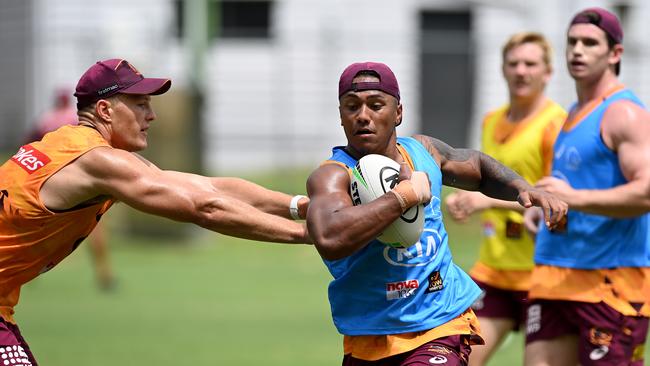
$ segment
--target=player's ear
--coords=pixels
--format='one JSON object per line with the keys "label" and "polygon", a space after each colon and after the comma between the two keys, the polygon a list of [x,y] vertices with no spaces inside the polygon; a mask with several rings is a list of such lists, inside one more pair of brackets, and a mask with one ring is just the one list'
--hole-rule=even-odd
{"label": "player's ear", "polygon": [[616,44],[611,48],[610,53],[611,51],[610,58],[610,62],[613,66],[621,61],[621,57],[623,53],[624,49],[622,44]]}
{"label": "player's ear", "polygon": [[397,117],[395,123],[396,128],[397,126],[401,125],[402,121],[402,110],[403,112],[402,104],[398,102],[397,109]]}
{"label": "player's ear", "polygon": [[109,100],[105,99],[100,99],[100,100],[96,102],[95,109],[95,113],[99,119],[103,120],[104,121],[110,121],[111,119],[111,103]]}

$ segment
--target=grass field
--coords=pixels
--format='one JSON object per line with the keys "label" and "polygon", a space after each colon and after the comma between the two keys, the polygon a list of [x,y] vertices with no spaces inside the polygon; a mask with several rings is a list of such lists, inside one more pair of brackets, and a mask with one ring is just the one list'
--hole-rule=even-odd
{"label": "grass field", "polygon": [[[341,337],[332,326],[326,292],[330,277],[313,247],[266,244],[234,239],[200,230],[183,242],[160,238],[133,238],[115,228],[111,237],[112,261],[120,283],[114,292],[104,294],[95,287],[88,248],[83,245],[59,266],[24,287],[16,315],[22,330],[41,364],[47,366],[153,365],[162,366],[253,365],[280,366],[302,365],[319,366],[341,365]],[[456,263],[467,269],[476,257],[479,231],[476,225],[460,227],[450,224],[449,229]],[[277,175],[252,178],[274,188],[292,192],[304,192],[305,172],[283,172]],[[490,365],[520,365],[523,345],[520,335],[508,340]],[[108,213],[108,219],[115,227],[119,219]],[[118,216],[128,209],[121,207],[116,210]]]}

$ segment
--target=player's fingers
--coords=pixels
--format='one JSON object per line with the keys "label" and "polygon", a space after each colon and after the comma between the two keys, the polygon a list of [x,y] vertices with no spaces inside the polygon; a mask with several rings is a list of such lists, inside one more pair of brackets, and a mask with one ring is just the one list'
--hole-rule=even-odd
{"label": "player's fingers", "polygon": [[531,235],[531,236],[535,236],[538,231],[539,227],[539,222],[541,214],[539,207],[533,207],[526,210],[524,214],[523,222],[526,229]]}
{"label": "player's fingers", "polygon": [[529,192],[522,192],[524,193],[520,193],[517,199],[518,201],[523,207],[528,208],[532,206],[533,205]]}
{"label": "player's fingers", "polygon": [[552,228],[551,215],[552,217],[552,210],[547,199],[542,198],[541,202],[541,207],[543,211],[544,221],[548,228]]}
{"label": "player's fingers", "polygon": [[400,163],[399,181],[411,179],[412,173],[410,167],[407,162],[404,161]]}
{"label": "player's fingers", "polygon": [[552,223],[556,227],[562,220],[566,215],[568,211],[568,206],[565,202],[560,200],[556,198],[554,201]]}
{"label": "player's fingers", "polygon": [[446,209],[450,214],[455,215],[460,209],[460,208],[457,204],[453,203],[449,203],[447,200],[445,205]]}
{"label": "player's fingers", "polygon": [[448,195],[445,200],[445,204],[449,210],[450,209],[451,209],[457,205],[458,199],[458,194],[456,193],[452,193]]}
{"label": "player's fingers", "polygon": [[541,185],[546,185],[552,180],[551,177],[547,177],[549,176],[545,177],[544,177],[537,181],[536,186]]}
{"label": "player's fingers", "polygon": [[454,220],[461,220],[466,216],[464,211],[462,208],[458,207],[448,207],[448,211]]}
{"label": "player's fingers", "polygon": [[411,181],[415,187],[417,187],[418,196],[420,199],[420,203],[427,204],[431,199],[432,195],[428,175],[426,172],[417,171],[412,173],[411,177]]}

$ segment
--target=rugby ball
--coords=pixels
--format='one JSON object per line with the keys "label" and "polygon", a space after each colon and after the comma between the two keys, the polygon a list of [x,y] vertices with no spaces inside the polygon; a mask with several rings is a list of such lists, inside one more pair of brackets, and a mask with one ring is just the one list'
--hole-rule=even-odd
{"label": "rugby ball", "polygon": [[[361,158],[352,171],[350,187],[350,192],[354,205],[366,204],[383,195],[394,188],[398,183],[400,167],[397,162],[385,156],[376,154],[370,154]],[[424,204],[419,204],[410,208],[384,230],[376,239],[387,245],[399,248],[407,248],[417,243],[423,230],[424,222]]]}

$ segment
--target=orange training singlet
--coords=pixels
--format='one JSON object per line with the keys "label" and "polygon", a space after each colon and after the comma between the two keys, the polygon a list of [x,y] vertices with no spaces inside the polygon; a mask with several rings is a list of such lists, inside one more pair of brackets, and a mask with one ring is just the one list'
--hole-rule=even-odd
{"label": "orange training singlet", "polygon": [[115,201],[109,200],[60,212],[51,212],[41,201],[39,193],[44,182],[62,168],[93,148],[110,145],[96,130],[81,126],[66,126],[46,135],[42,140],[22,146],[17,153],[0,167],[0,316],[9,322],[15,323],[13,307],[17,304],[21,286],[25,283],[52,268],[72,252],[90,233],[100,218]]}

